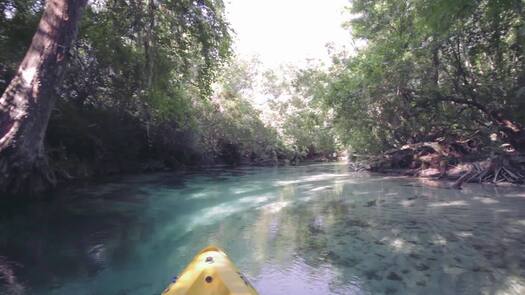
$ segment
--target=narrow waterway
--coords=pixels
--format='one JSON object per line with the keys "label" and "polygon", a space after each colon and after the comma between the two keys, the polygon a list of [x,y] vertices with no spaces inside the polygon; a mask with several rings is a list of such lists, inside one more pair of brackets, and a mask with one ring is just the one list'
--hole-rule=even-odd
{"label": "narrow waterway", "polygon": [[347,171],[345,163],[278,168],[210,169],[203,171],[135,176],[58,193],[51,201],[43,201],[29,205],[24,202],[2,204],[0,211],[0,294],[107,294],[112,295],[159,294],[170,281],[191,259],[198,250],[210,244],[222,246],[261,294],[525,294],[525,189],[468,185],[461,191],[433,187],[412,179],[354,174]]}

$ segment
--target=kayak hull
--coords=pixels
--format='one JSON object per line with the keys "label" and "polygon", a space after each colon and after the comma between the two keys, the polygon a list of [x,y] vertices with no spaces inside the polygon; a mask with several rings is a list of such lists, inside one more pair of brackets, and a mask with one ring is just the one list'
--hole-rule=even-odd
{"label": "kayak hull", "polygon": [[209,246],[200,251],[176,280],[165,289],[162,295],[258,295],[256,291],[230,260],[222,249],[214,246]]}

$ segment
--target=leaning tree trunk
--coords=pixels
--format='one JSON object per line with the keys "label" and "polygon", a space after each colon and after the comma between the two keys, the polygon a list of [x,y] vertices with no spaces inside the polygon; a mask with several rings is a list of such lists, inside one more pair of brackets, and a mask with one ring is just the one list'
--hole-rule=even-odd
{"label": "leaning tree trunk", "polygon": [[55,88],[61,79],[69,49],[76,36],[78,27],[82,12],[88,0],[47,0],[40,22],[31,44],[16,74],[0,99],[0,193],[17,193],[42,191],[55,185],[55,178],[48,165],[43,142],[46,129],[57,96]]}

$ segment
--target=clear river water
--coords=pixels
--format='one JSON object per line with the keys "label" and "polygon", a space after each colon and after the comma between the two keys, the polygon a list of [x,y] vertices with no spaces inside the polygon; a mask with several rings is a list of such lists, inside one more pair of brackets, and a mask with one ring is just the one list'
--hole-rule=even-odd
{"label": "clear river water", "polygon": [[56,194],[51,201],[2,203],[0,209],[0,294],[104,294],[112,295],[159,294],[201,248],[211,244],[224,248],[234,262],[261,294],[525,294],[525,189],[519,188],[467,185],[462,191],[436,187],[432,183],[413,179],[350,173],[344,163],[275,168],[213,169],[123,177],[118,179],[69,189]]}

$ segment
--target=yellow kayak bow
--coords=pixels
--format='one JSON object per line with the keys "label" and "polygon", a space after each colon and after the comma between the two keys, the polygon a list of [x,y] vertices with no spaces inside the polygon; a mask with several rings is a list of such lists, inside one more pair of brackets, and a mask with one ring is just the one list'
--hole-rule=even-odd
{"label": "yellow kayak bow", "polygon": [[252,286],[229,259],[222,249],[214,246],[209,246],[200,251],[177,279],[165,289],[162,295],[256,295],[258,294]]}

